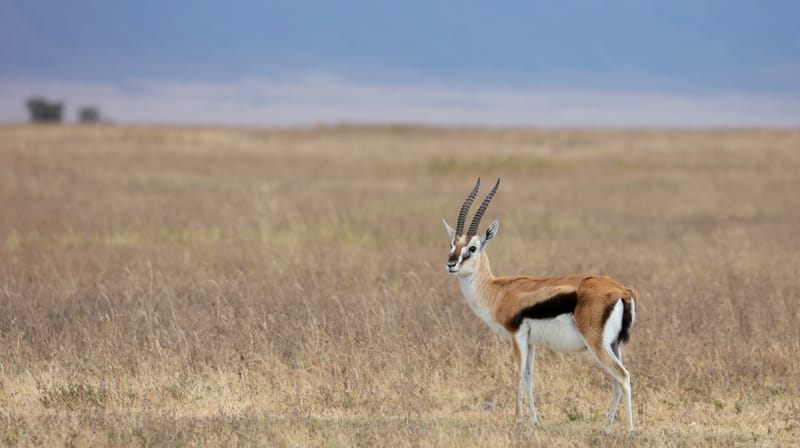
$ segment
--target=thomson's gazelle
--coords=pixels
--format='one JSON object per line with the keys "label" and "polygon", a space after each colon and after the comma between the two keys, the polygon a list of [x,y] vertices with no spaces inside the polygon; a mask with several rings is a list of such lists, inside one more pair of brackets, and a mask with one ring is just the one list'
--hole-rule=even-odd
{"label": "thomson's gazelle", "polygon": [[487,325],[502,336],[511,340],[517,369],[518,388],[516,416],[518,424],[523,418],[523,395],[527,395],[531,424],[535,426],[537,419],[533,398],[532,381],[536,345],[542,345],[559,352],[575,352],[588,350],[613,378],[614,390],[607,421],[606,431],[610,433],[620,396],[624,392],[629,432],[633,431],[630,382],[630,374],[621,361],[620,345],[626,342],[635,319],[635,312],[638,299],[637,293],[606,276],[577,274],[552,277],[496,277],[492,274],[485,248],[498,231],[499,223],[495,219],[482,235],[477,235],[480,221],[500,183],[499,179],[476,212],[468,231],[464,234],[464,224],[471,205],[479,189],[479,180],[462,205],[455,230],[443,220],[451,241],[446,270],[459,278],[462,291],[468,305]]}

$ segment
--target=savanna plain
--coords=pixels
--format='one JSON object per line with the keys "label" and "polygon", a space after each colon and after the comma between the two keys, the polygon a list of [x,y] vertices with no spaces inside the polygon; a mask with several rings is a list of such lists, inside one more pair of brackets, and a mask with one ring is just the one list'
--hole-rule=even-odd
{"label": "savanna plain", "polygon": [[[0,444],[10,446],[159,446],[163,445],[374,446],[799,446],[800,438],[800,130],[564,130],[338,126],[297,129],[242,129],[97,126],[4,126],[0,128]],[[588,354],[566,355],[538,349],[534,382],[539,428],[516,427],[512,347],[482,324],[465,305],[456,279],[444,272],[449,243],[441,218],[454,222],[462,200],[479,175],[487,186],[498,176],[503,182],[483,221],[500,220],[500,232],[487,249],[495,275],[605,273],[640,291],[637,321],[622,356],[632,375],[635,436],[627,437],[623,405],[611,436],[603,433],[613,383]]]}

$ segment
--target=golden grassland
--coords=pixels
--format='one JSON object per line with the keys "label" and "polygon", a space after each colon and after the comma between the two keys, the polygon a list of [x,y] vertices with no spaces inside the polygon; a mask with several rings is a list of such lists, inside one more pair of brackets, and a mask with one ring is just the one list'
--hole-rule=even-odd
{"label": "golden grassland", "polygon": [[[494,130],[348,126],[273,130],[193,128],[3,126],[0,131],[0,445],[543,446],[799,446],[800,435],[800,131]],[[486,328],[466,307],[455,279],[444,272],[448,243],[441,217],[452,221],[477,176],[504,181],[484,220],[500,219],[500,232],[488,250],[496,274],[550,275],[579,272],[608,274],[639,291],[638,321],[623,352],[632,380],[636,435],[626,437],[622,405],[612,436],[602,433],[612,388],[610,379],[587,354],[563,355],[539,349],[534,382],[540,428],[515,427],[512,348]]]}

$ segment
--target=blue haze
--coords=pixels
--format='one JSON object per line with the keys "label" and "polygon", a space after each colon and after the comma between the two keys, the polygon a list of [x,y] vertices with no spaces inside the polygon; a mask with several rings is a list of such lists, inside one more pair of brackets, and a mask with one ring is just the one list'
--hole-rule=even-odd
{"label": "blue haze", "polygon": [[110,84],[122,88],[135,88],[138,79],[178,82],[232,82],[245,78],[289,79],[319,72],[356,83],[405,84],[434,84],[515,88],[572,88],[691,94],[711,92],[800,96],[800,2],[731,0],[617,1],[390,1],[259,1],[217,2],[203,1],[1,0],[0,5],[0,79],[30,79]]}

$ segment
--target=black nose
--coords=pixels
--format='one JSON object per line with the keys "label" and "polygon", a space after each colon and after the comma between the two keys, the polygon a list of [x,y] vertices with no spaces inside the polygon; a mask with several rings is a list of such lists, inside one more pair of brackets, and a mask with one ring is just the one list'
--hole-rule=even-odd
{"label": "black nose", "polygon": [[454,255],[450,255],[448,259],[447,265],[450,267],[454,266],[456,265],[458,261],[458,257]]}

